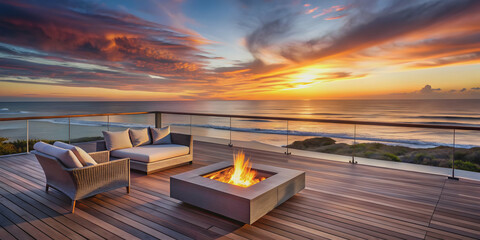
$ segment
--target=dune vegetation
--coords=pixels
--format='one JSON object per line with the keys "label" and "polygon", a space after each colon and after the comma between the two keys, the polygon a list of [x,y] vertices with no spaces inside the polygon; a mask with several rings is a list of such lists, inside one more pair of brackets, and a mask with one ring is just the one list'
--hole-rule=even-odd
{"label": "dune vegetation", "polygon": [[[10,139],[4,137],[0,137],[0,155],[4,155],[20,153],[27,152],[27,141],[25,140],[8,140]],[[73,139],[69,142],[73,143],[82,142],[94,141],[99,140],[104,138],[100,137],[86,137],[84,138]],[[41,141],[52,144],[58,140],[31,139],[28,142],[28,143],[30,150],[33,150],[33,145],[38,142]],[[67,141],[61,140],[57,141],[62,141],[66,142]]]}
{"label": "dune vegetation", "polygon": [[[379,143],[362,143],[351,145],[344,143],[337,143],[334,139],[326,137],[317,137],[294,142],[288,146],[289,148],[327,153],[351,156],[353,153],[356,157],[360,157],[390,161],[411,163],[434,166],[445,167],[452,167],[452,147],[441,146],[432,148],[426,148],[422,149],[390,145]],[[480,147],[467,149],[461,148],[455,148],[455,168],[470,171],[480,172]]]}

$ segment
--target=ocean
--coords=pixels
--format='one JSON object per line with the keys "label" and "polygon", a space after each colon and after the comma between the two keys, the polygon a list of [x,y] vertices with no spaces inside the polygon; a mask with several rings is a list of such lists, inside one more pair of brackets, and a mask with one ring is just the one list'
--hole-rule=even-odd
{"label": "ocean", "polygon": [[[480,100],[334,100],[276,101],[272,100],[258,101],[171,101],[149,102],[0,102],[0,118],[105,113],[156,111],[169,111],[184,112],[288,117],[353,120],[432,124],[443,124],[469,126],[480,126]],[[101,136],[101,130],[120,130],[131,127],[154,126],[154,115],[125,116],[97,117],[70,118],[70,132],[68,126],[69,119],[29,120],[29,137],[37,139],[63,140],[72,139]],[[445,130],[393,127],[367,126],[356,125],[356,142],[374,142],[418,148],[426,148],[438,146],[451,146],[453,141],[452,130]],[[232,121],[232,140],[255,141],[277,146],[287,146],[286,122],[254,119],[234,119]],[[170,125],[174,131],[209,137],[229,139],[230,120],[226,118],[174,115],[165,115],[163,117],[163,125]],[[338,142],[353,143],[354,126],[346,124],[334,124],[303,122],[289,122],[289,144],[297,140],[321,136],[333,138]],[[26,121],[8,121],[0,123],[0,136],[13,140],[26,138]],[[480,131],[456,131],[456,147],[469,148],[480,146]]]}

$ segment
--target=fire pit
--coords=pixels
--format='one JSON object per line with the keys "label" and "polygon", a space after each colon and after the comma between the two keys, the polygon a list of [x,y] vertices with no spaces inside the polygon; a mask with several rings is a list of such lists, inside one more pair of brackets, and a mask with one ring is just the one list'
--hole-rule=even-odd
{"label": "fire pit", "polygon": [[234,164],[230,161],[221,162],[200,168],[170,177],[170,196],[174,198],[190,204],[239,221],[244,223],[251,224],[288,199],[297,193],[305,187],[305,172],[259,164],[251,164],[248,159],[244,160],[244,154],[241,152],[234,156]]}

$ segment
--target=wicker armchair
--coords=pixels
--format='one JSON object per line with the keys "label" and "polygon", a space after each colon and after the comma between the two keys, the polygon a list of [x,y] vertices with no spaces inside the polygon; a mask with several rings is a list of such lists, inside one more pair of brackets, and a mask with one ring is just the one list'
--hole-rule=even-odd
{"label": "wicker armchair", "polygon": [[43,169],[46,177],[46,191],[51,187],[56,189],[67,195],[72,201],[72,213],[74,213],[76,201],[82,199],[104,192],[122,187],[126,187],[127,193],[130,193],[130,160],[127,158],[113,161],[109,161],[109,152],[107,151],[88,153],[99,164],[80,168],[67,168],[55,157],[32,150]]}

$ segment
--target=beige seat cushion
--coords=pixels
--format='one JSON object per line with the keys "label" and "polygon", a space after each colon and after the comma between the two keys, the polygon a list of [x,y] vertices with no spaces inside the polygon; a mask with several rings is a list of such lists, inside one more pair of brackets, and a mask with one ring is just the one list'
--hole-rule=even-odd
{"label": "beige seat cushion", "polygon": [[160,128],[150,128],[152,137],[152,144],[156,145],[157,144],[171,144],[170,126],[166,126],[168,127]]}
{"label": "beige seat cushion", "polygon": [[90,155],[81,148],[80,147],[65,143],[57,141],[54,143],[54,147],[55,146],[65,149],[71,150],[82,164],[83,166],[87,166],[96,165],[97,163]]}
{"label": "beige seat cushion", "polygon": [[133,160],[149,163],[163,160],[184,155],[189,154],[189,147],[181,145],[173,144],[164,144],[162,145],[147,145],[143,146],[124,149],[115,150],[111,152],[111,155],[118,158],[129,158]]}
{"label": "beige seat cushion", "polygon": [[117,132],[107,131],[102,131],[106,145],[106,148],[111,151],[112,150],[127,148],[129,148],[133,147],[131,142],[130,139],[129,133],[129,129],[125,129],[127,130]]}
{"label": "beige seat cushion", "polygon": [[40,152],[54,157],[58,159],[68,168],[80,168],[84,166],[81,163],[72,151],[45,143],[43,142],[38,142],[32,147],[36,150]]}
{"label": "beige seat cushion", "polygon": [[145,128],[141,129],[129,129],[129,133],[132,144],[134,147],[151,144],[152,141],[150,135],[149,130],[148,128]]}

